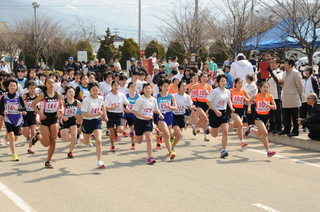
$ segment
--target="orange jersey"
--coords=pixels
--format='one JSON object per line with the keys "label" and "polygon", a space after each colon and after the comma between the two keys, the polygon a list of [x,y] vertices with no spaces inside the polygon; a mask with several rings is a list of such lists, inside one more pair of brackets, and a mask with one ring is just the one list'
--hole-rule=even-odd
{"label": "orange jersey", "polygon": [[175,90],[173,88],[173,84],[170,84],[169,89],[169,93],[173,94],[179,92],[179,89]]}
{"label": "orange jersey", "polygon": [[[189,94],[193,102],[196,102],[197,100],[197,96],[198,98],[197,94],[197,90],[196,89],[192,90],[191,94],[189,91]],[[190,92],[190,88],[194,85],[191,83],[190,83],[187,88],[189,89]]]}
{"label": "orange jersey", "polygon": [[265,100],[269,105],[271,102],[271,96],[268,92],[266,95],[267,96],[263,98],[261,95],[261,93],[257,93],[259,94],[256,94],[256,113],[262,115],[268,115],[270,110],[270,109],[266,104],[261,101]]}
{"label": "orange jersey", "polygon": [[244,102],[245,98],[244,93],[245,95],[245,90],[243,89],[240,90],[240,93],[238,93],[237,94],[236,89],[232,89],[231,92],[232,99],[232,103],[234,108],[244,108]]}
{"label": "orange jersey", "polygon": [[207,99],[206,98],[212,89],[212,88],[209,84],[205,84],[204,88],[203,86],[202,88],[201,83],[198,83],[197,86],[197,101],[200,102],[207,102]]}

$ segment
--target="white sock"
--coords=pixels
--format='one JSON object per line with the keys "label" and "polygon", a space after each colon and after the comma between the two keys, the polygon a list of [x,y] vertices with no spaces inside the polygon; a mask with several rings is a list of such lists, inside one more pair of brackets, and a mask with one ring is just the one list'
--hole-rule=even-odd
{"label": "white sock", "polygon": [[271,149],[267,149],[266,152],[269,152],[270,150]]}
{"label": "white sock", "polygon": [[17,154],[15,153],[12,155],[15,156]]}
{"label": "white sock", "polygon": [[32,149],[32,147],[28,147],[28,150]]}
{"label": "white sock", "polygon": [[244,140],[240,140],[240,143],[244,142]]}

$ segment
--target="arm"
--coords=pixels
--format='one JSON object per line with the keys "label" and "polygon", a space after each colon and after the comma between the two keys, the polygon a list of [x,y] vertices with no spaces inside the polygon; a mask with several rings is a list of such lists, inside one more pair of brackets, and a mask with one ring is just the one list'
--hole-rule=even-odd
{"label": "arm", "polygon": [[248,114],[251,114],[251,107],[252,103],[256,98],[256,94],[253,96],[252,97],[249,102],[248,105],[248,109],[247,110]]}
{"label": "arm", "polygon": [[75,95],[74,98],[78,100],[79,100],[78,96],[79,98],[80,88],[81,87],[76,87],[75,91]]}
{"label": "arm", "polygon": [[172,106],[169,107],[171,110],[176,111],[178,110],[176,102],[175,97],[174,95],[170,95],[172,96]]}
{"label": "arm", "polygon": [[46,118],[46,116],[42,113],[40,111],[36,105],[40,102],[43,101],[44,97],[44,94],[42,93],[40,93],[38,97],[33,101],[32,105],[31,105],[34,110],[38,115],[39,113],[40,119],[41,120],[47,119]]}
{"label": "arm", "polygon": [[294,78],[295,84],[300,95],[301,96],[303,92],[303,87],[305,86],[303,86],[301,74],[299,72],[295,74]]}
{"label": "arm", "polygon": [[269,105],[265,100],[263,100],[263,104],[264,102],[270,109],[275,110],[277,109],[276,104],[275,104],[273,96],[271,94],[271,101]]}
{"label": "arm", "polygon": [[232,112],[236,111],[235,110],[233,107],[231,99],[230,98],[228,103],[227,103],[231,111]]}

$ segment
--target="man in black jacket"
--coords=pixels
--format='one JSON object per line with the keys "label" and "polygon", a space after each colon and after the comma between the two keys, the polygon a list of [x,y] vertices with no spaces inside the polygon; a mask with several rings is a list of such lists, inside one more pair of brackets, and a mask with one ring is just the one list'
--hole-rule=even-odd
{"label": "man in black jacket", "polygon": [[73,59],[73,57],[69,57],[68,59],[68,63],[67,67],[69,68],[70,67],[74,68],[74,72],[75,71],[79,70],[79,68],[77,64],[76,65]]}
{"label": "man in black jacket", "polygon": [[133,71],[139,71],[139,70],[136,64],[136,59],[134,58],[130,58],[130,64],[129,73],[129,77],[133,77],[132,76]]}
{"label": "man in black jacket", "polygon": [[310,117],[308,118],[299,118],[298,120],[298,124],[302,124],[302,126],[307,128],[309,131],[308,137],[311,139],[318,140],[320,140],[320,105],[318,104],[317,103],[317,95],[314,93],[312,93],[308,95],[307,100],[308,105],[309,105],[312,107]]}

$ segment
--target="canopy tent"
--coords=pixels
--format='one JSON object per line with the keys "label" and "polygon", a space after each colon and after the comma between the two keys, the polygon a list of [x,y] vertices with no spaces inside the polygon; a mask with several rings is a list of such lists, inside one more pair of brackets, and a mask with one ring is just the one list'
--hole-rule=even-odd
{"label": "canopy tent", "polygon": [[[286,24],[286,21],[281,21],[273,27],[272,26],[269,30],[251,38],[245,42],[245,45],[244,50],[264,50],[280,48],[300,48],[302,47],[297,40],[289,36],[283,26]],[[311,42],[313,39],[311,34],[310,33],[306,33],[308,42]],[[316,45],[320,45],[320,38],[316,41]],[[305,31],[307,31],[309,27],[305,26]],[[319,30],[319,33],[317,32],[317,35],[320,35],[320,29],[316,29]],[[303,24],[307,26],[307,23]]]}

